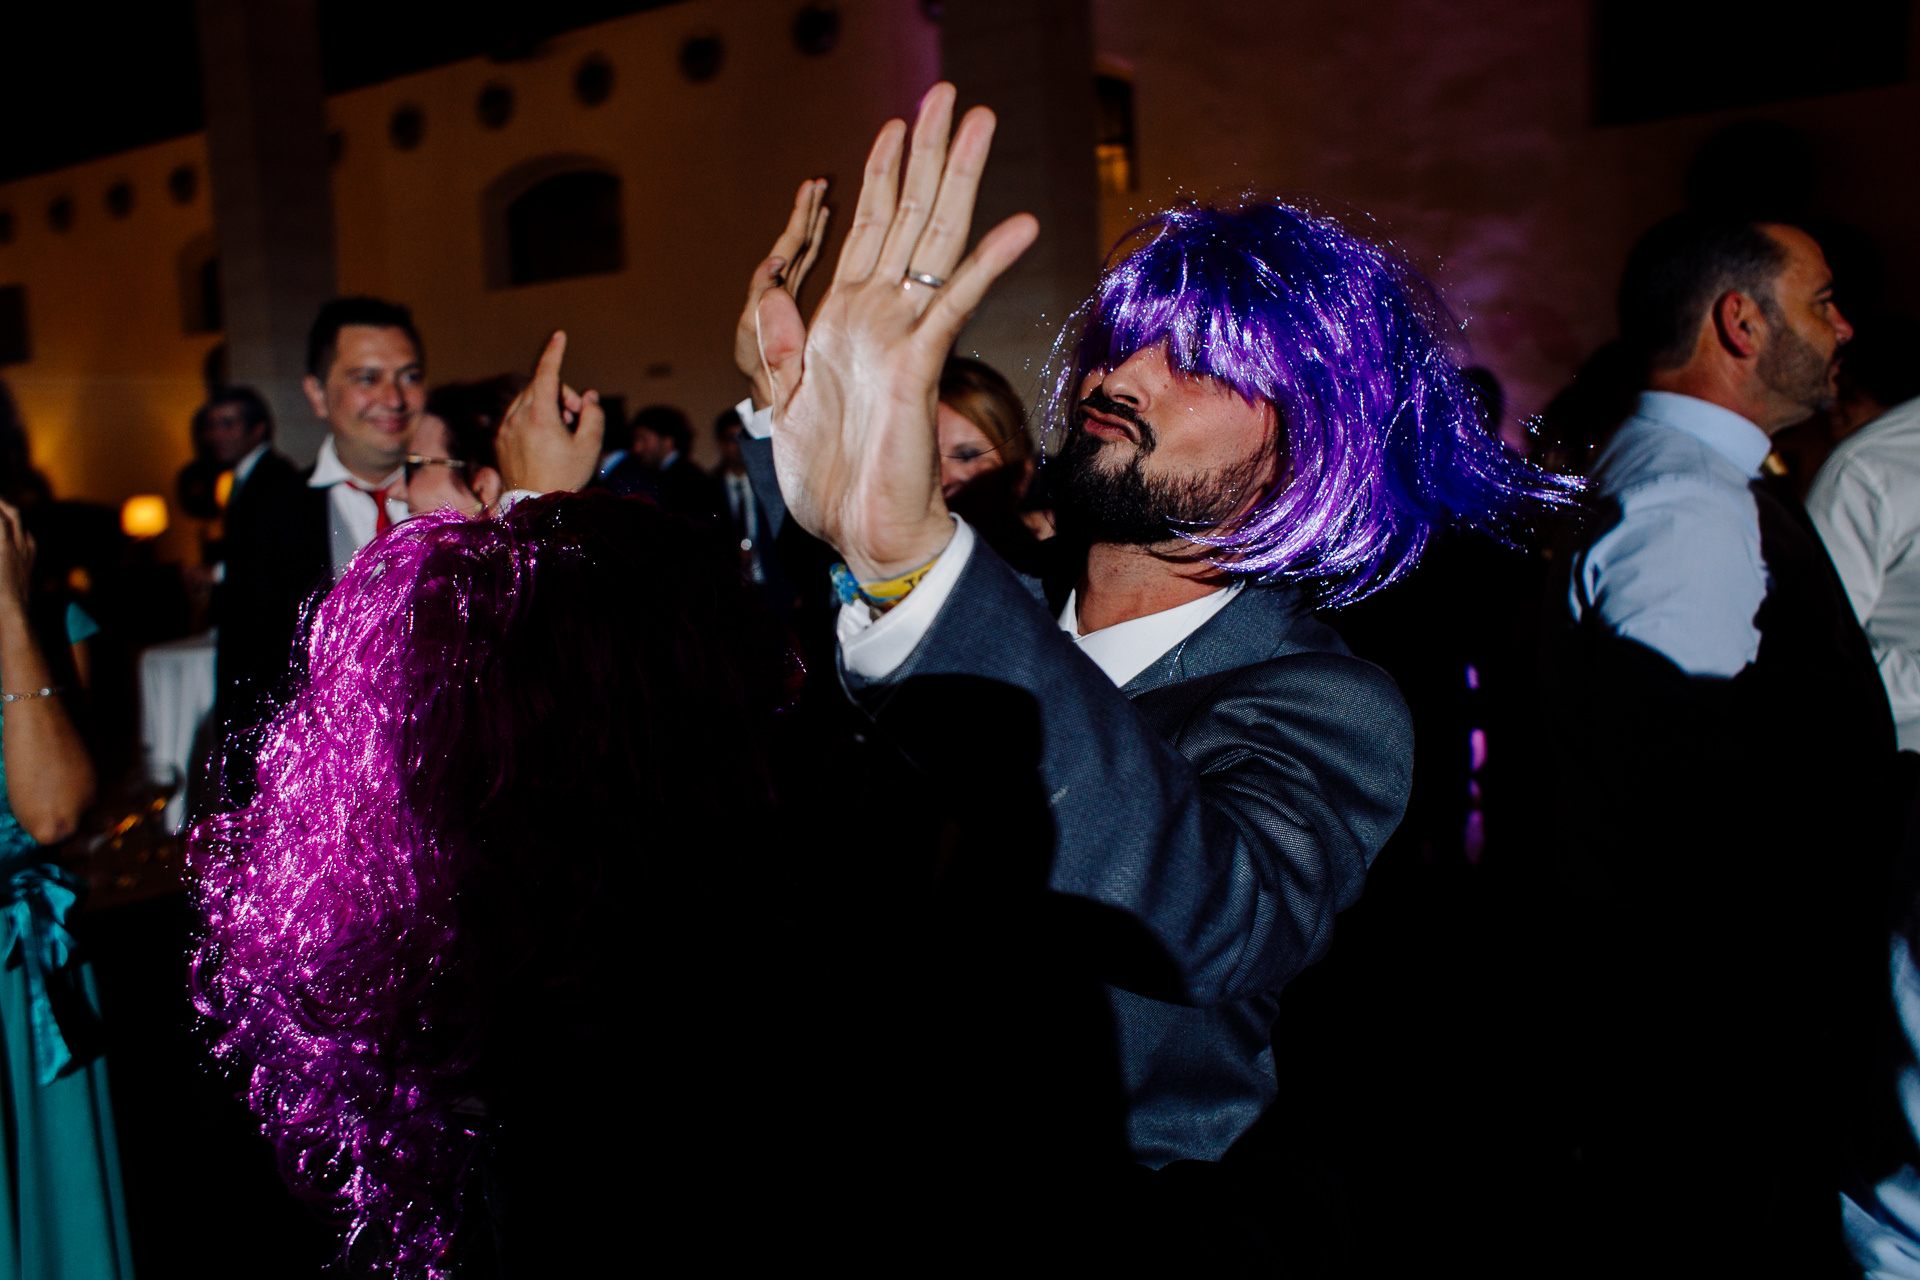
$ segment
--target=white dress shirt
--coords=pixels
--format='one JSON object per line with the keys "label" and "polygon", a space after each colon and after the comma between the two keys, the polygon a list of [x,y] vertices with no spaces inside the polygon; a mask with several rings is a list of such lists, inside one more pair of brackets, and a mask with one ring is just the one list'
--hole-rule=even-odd
{"label": "white dress shirt", "polygon": [[1761,636],[1754,619],[1769,587],[1761,549],[1758,510],[1750,487],[1771,447],[1768,437],[1757,425],[1725,408],[1688,396],[1650,390],[1642,394],[1637,411],[1618,431],[1602,453],[1593,475],[1595,493],[1618,502],[1621,519],[1576,558],[1568,602],[1575,619],[1597,616],[1611,630],[1654,648],[1692,676],[1733,677],[1758,655]]}
{"label": "white dress shirt", "polygon": [[1867,635],[1889,699],[1902,749],[1920,750],[1920,552],[1915,545],[1920,533],[1920,398],[1895,407],[1842,442],[1818,473],[1806,506],[1843,583],[1851,605]]}
{"label": "white dress shirt", "polygon": [[[348,471],[338,456],[330,433],[321,447],[309,483],[310,488],[331,488],[329,511],[329,543],[333,580],[338,583],[357,551],[374,538],[379,526],[379,499]],[[404,501],[388,495],[385,499],[389,523],[397,523],[408,518],[410,513]],[[376,488],[389,491],[402,478],[403,470],[396,470]]]}

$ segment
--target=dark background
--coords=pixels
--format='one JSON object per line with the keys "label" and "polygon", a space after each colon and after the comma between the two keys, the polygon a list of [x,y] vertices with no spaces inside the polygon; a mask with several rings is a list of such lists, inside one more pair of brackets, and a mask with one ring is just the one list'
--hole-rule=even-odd
{"label": "dark background", "polygon": [[[194,0],[141,0],[136,4],[111,6],[10,3],[0,13],[9,38],[0,49],[0,183],[199,131],[203,124]],[[505,62],[534,53],[542,42],[558,33],[669,4],[669,0],[475,0],[464,3],[394,3],[390,0],[318,0],[325,88],[334,94],[483,54]]]}

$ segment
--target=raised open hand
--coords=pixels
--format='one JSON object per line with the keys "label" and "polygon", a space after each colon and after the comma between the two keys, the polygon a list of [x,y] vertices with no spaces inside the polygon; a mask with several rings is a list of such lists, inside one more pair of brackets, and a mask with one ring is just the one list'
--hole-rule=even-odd
{"label": "raised open hand", "polygon": [[990,149],[995,117],[983,107],[969,111],[948,144],[955,90],[943,82],[923,98],[903,181],[900,162],[905,126],[896,119],[883,127],[869,156],[859,201],[829,292],[807,329],[789,292],[765,291],[758,307],[760,350],[772,384],[774,456],[784,499],[800,524],[838,549],[856,576],[869,582],[908,572],[937,556],[953,534],[939,483],[936,419],[938,379],[949,348],[993,281],[1017,260],[1039,232],[1036,219],[1020,213],[996,227],[962,260],[979,181]]}
{"label": "raised open hand", "polygon": [[567,343],[565,331],[555,331],[542,351],[533,379],[508,408],[496,437],[496,452],[505,489],[541,492],[568,491],[584,487],[593,477],[603,437],[604,417],[597,392],[590,390],[582,394],[562,383],[560,374]]}
{"label": "raised open hand", "polygon": [[749,380],[755,408],[765,408],[772,403],[771,385],[759,349],[757,316],[761,299],[771,290],[782,289],[796,301],[822,246],[830,210],[823,204],[828,184],[826,179],[808,179],[799,187],[790,219],[768,256],[756,267],[735,335],[735,364]]}

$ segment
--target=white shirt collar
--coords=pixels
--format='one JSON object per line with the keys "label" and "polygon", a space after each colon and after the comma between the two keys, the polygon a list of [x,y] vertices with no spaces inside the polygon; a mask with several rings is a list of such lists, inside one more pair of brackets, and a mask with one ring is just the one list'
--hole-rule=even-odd
{"label": "white shirt collar", "polygon": [[[357,480],[341,461],[335,448],[333,435],[329,433],[319,450],[313,472],[309,480],[309,487],[318,488],[332,487],[343,482],[354,482],[356,487],[365,487],[365,482]],[[401,478],[404,468],[397,469],[374,488],[387,488]]]}
{"label": "white shirt collar", "polygon": [[1070,593],[1058,619],[1061,627],[1091,660],[1105,672],[1116,686],[1123,686],[1196,631],[1234,599],[1246,584],[1242,578],[1229,585],[1182,605],[1122,622],[1084,635],[1078,633],[1077,592]]}
{"label": "white shirt collar", "polygon": [[1642,392],[1635,415],[1699,439],[1752,477],[1759,477],[1761,464],[1771,451],[1771,443],[1766,433],[1750,420],[1726,408],[1698,398],[1676,393],[1648,390]]}

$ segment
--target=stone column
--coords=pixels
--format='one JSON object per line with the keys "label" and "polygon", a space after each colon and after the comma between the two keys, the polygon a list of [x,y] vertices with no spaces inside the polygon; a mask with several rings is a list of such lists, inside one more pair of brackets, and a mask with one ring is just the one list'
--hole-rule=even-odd
{"label": "stone column", "polygon": [[944,0],[941,42],[943,75],[957,86],[960,111],[979,103],[993,108],[999,123],[974,218],[975,237],[1017,211],[1031,212],[1042,224],[1039,240],[995,288],[959,340],[957,352],[977,356],[1005,374],[1030,408],[1035,407],[1047,358],[1062,324],[1092,289],[1100,255],[1093,46],[1089,0]]}
{"label": "stone column", "polygon": [[306,335],[317,310],[335,291],[334,224],[316,0],[196,0],[214,223],[231,379],[260,389],[275,411],[278,447],[303,466],[312,460],[325,432],[301,393]]}

